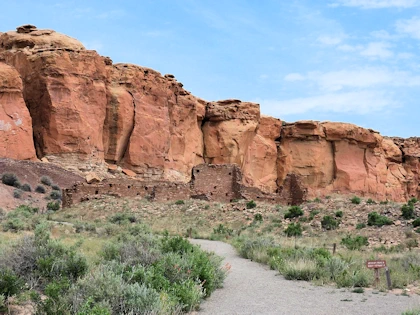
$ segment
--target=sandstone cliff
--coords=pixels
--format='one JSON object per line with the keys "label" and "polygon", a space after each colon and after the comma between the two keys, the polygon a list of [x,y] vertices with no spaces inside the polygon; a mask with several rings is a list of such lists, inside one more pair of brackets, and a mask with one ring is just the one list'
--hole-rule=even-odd
{"label": "sandstone cliff", "polygon": [[258,104],[236,100],[207,102],[190,94],[173,75],[162,75],[154,70],[130,64],[113,64],[112,60],[87,49],[77,40],[50,30],[39,30],[30,24],[0,35],[0,156],[21,159],[47,158],[51,161],[65,165],[83,165],[82,171],[105,167],[105,163],[118,165],[133,171],[139,179],[163,180],[187,182],[191,177],[191,168],[202,163],[222,164],[233,163],[241,167],[243,183],[270,193],[286,194],[292,184],[311,197],[326,195],[337,192],[370,196],[379,200],[390,199],[402,201],[413,196],[420,197],[419,187],[420,179],[420,140],[416,138],[404,139],[383,137],[374,131],[343,123],[304,121],[288,124],[274,118],[261,115]]}

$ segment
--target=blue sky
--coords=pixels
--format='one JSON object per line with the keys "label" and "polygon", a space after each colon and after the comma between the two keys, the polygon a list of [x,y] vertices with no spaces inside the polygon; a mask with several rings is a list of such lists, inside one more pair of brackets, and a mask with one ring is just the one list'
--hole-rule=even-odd
{"label": "blue sky", "polygon": [[16,26],[29,23],[41,28],[49,28],[81,40],[87,48],[97,50],[100,54],[111,57],[114,62],[128,62],[156,69],[163,74],[172,73],[193,94],[207,100],[234,98],[261,103],[261,112],[289,122],[305,119],[349,122],[380,131],[383,135],[407,137],[420,135],[420,61],[419,57],[420,39],[420,0],[222,0],[203,0],[35,1],[20,0],[3,3],[0,13],[0,31],[14,30]]}

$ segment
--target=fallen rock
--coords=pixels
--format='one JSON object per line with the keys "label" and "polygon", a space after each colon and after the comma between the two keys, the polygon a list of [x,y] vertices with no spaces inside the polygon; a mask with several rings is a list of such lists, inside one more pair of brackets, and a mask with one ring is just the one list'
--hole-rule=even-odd
{"label": "fallen rock", "polygon": [[135,177],[136,175],[136,173],[128,169],[122,169],[122,172],[126,175],[131,177]]}
{"label": "fallen rock", "polygon": [[96,183],[102,181],[102,180],[96,173],[92,172],[88,173],[85,177],[87,183],[89,184]]}

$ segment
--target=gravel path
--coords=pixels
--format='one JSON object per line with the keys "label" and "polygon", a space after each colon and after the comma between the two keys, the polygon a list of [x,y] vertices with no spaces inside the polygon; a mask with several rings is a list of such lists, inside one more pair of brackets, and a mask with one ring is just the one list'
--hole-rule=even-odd
{"label": "gravel path", "polygon": [[338,314],[342,315],[353,314],[367,315],[374,314],[382,315],[387,314],[400,314],[404,311],[416,307],[420,307],[420,296],[416,295],[410,296],[399,296],[380,292],[376,294],[369,290],[361,294],[353,293],[347,290],[325,287],[316,287],[307,282],[286,280],[276,272],[260,264],[239,257],[233,247],[228,244],[222,242],[203,240],[191,240],[192,243],[200,245],[205,250],[212,251],[225,258],[224,263],[228,263],[232,266],[224,284],[224,288],[215,291],[212,296],[203,302],[197,315],[206,314],[218,315],[227,314],[308,314],[312,315],[319,314]]}

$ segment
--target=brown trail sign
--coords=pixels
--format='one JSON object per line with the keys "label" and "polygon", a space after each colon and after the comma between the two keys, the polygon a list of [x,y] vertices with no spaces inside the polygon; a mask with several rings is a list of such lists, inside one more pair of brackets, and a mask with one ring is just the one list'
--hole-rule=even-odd
{"label": "brown trail sign", "polygon": [[389,270],[387,267],[386,262],[385,260],[369,260],[367,261],[366,262],[366,267],[370,269],[374,269],[375,279],[375,283],[376,289],[379,285],[379,280],[380,282],[379,274],[379,270],[380,268],[384,268],[386,269],[386,273],[388,288],[391,289],[391,281],[390,277]]}

